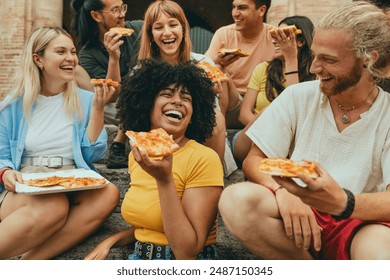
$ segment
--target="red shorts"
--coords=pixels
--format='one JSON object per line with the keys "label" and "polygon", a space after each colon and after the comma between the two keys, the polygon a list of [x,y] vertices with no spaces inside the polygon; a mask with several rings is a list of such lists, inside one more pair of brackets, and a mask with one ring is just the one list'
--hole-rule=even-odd
{"label": "red shorts", "polygon": [[320,212],[312,208],[319,226],[323,228],[322,237],[322,247],[320,252],[316,252],[313,247],[309,248],[311,252],[316,259],[339,260],[350,260],[350,248],[353,237],[362,226],[369,224],[382,224],[390,227],[390,222],[386,222],[364,221],[352,218],[344,220],[337,221],[329,214]]}

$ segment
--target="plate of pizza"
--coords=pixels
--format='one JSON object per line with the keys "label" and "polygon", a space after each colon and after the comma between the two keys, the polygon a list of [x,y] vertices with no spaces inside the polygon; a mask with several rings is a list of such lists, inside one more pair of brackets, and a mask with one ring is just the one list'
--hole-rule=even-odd
{"label": "plate of pizza", "polygon": [[206,61],[202,60],[203,61],[199,61],[196,65],[205,71],[208,78],[212,80],[213,83],[215,83],[219,81],[226,81],[229,79],[228,78],[224,72],[220,69],[217,67]]}
{"label": "plate of pizza", "polygon": [[282,158],[265,158],[260,161],[258,166],[258,170],[263,173],[271,175],[278,176],[297,178],[301,174],[305,174],[313,178],[320,177],[316,169],[314,162],[305,160],[299,161],[295,161],[290,159]]}
{"label": "plate of pizza", "polygon": [[172,136],[167,133],[163,128],[152,129],[152,130],[148,132],[144,132],[126,131],[126,135],[130,138],[130,145],[138,147],[138,149],[143,150],[147,152],[148,156],[153,157],[161,157],[173,154],[177,150],[179,149],[179,145],[173,140]]}
{"label": "plate of pizza", "polygon": [[24,184],[16,182],[16,192],[19,193],[32,195],[65,192],[88,190],[102,188],[106,186],[109,182],[109,181],[93,170],[79,169],[72,169],[70,170],[66,170],[42,173],[22,173]]}

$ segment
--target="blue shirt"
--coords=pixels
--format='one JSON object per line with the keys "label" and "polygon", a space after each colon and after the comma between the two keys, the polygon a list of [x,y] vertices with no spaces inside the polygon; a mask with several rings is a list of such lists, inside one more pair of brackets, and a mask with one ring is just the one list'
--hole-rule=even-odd
{"label": "blue shirt", "polygon": [[[22,97],[18,97],[5,107],[0,113],[0,168],[9,167],[15,170],[19,170],[21,166],[21,162],[25,146],[26,135],[28,128],[28,123],[24,117],[23,106],[23,101]],[[92,163],[104,158],[107,148],[107,133],[104,128],[96,141],[92,143],[88,139],[87,128],[92,108],[92,100],[95,93],[79,89],[77,89],[80,99],[83,117],[80,121],[75,115],[73,119],[72,149],[75,162],[77,168],[91,169],[96,170]],[[0,192],[4,191],[4,186],[0,184]]]}

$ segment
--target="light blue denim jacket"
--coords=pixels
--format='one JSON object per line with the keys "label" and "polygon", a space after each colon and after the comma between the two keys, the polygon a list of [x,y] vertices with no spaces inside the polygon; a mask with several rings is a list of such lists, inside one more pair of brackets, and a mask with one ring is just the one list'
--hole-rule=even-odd
{"label": "light blue denim jacket", "polygon": [[[11,102],[7,107],[0,112],[0,168],[9,167],[15,170],[19,170],[21,166],[21,162],[25,146],[26,136],[28,128],[28,124],[23,113],[23,105],[22,98],[20,97]],[[80,122],[74,115],[72,141],[73,145],[73,155],[77,168],[95,169],[92,163],[102,159],[105,155],[107,148],[107,131],[103,129],[97,140],[93,143],[88,140],[87,128],[92,108],[92,101],[94,93],[85,90],[77,89],[82,106],[83,118]],[[4,191],[4,186],[0,184],[0,192]]]}

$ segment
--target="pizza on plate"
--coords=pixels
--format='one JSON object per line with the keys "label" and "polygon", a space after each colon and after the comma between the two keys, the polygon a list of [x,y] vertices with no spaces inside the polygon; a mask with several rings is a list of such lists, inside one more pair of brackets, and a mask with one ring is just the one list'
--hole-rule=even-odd
{"label": "pizza on plate", "polygon": [[106,82],[108,86],[112,86],[116,88],[120,85],[120,83],[111,79],[97,78],[92,78],[90,81],[92,85],[103,85],[104,80]]}
{"label": "pizza on plate", "polygon": [[64,182],[71,180],[75,177],[71,177],[51,176],[49,177],[25,180],[24,183],[25,184],[30,186],[43,187],[57,186]]}
{"label": "pizza on plate", "polygon": [[250,54],[244,51],[239,48],[227,49],[229,48],[222,48],[217,52],[222,53],[223,53],[227,55],[228,54],[233,54],[237,56],[244,57],[248,57]]}
{"label": "pizza on plate", "polygon": [[133,34],[134,30],[130,28],[116,27],[112,27],[114,28],[110,28],[110,31],[115,31],[123,36],[129,36]]}
{"label": "pizza on plate", "polygon": [[131,146],[135,146],[142,150],[146,151],[150,157],[160,157],[169,155],[179,149],[179,145],[173,140],[172,136],[167,133],[162,127],[157,129],[153,129],[148,132],[142,132],[126,131],[126,135],[129,137]]}
{"label": "pizza on plate", "polygon": [[106,183],[106,179],[102,178],[88,177],[78,177],[70,176],[66,177],[58,176],[50,176],[41,178],[25,180],[24,183],[25,185],[37,187],[43,187],[62,186],[68,188],[87,186],[102,185]]}
{"label": "pizza on plate", "polygon": [[300,34],[303,32],[294,25],[291,25],[286,27],[280,28],[271,28],[269,31],[270,35],[273,37],[278,29],[280,29],[288,36],[290,35],[289,31],[292,30],[295,35]]}
{"label": "pizza on plate", "polygon": [[272,175],[290,177],[297,177],[301,174],[305,174],[313,178],[315,178],[319,176],[315,166],[314,162],[310,161],[294,161],[290,159],[282,158],[264,158],[259,162],[258,170],[263,173]]}
{"label": "pizza on plate", "polygon": [[225,81],[229,80],[228,79],[228,78],[222,70],[206,61],[202,60],[197,63],[197,65],[205,71],[208,78],[212,80],[212,82]]}

